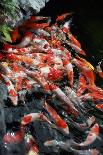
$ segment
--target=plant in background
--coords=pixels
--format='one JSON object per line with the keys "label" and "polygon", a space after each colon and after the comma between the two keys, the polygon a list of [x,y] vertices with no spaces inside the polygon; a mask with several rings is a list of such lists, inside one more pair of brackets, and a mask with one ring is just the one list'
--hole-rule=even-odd
{"label": "plant in background", "polygon": [[3,42],[5,41],[12,42],[11,39],[10,35],[10,31],[12,31],[12,24],[11,24],[13,20],[15,21],[17,17],[17,15],[19,8],[17,8],[12,0],[2,0],[2,2],[0,2],[0,41],[4,41]]}

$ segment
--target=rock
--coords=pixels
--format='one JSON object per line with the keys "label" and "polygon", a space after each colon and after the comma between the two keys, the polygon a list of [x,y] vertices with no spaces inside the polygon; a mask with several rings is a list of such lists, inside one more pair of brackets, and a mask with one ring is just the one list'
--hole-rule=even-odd
{"label": "rock", "polygon": [[30,15],[39,13],[41,9],[45,7],[45,4],[50,0],[13,0],[13,2],[15,6],[17,9],[17,18],[14,20],[11,19],[10,22],[10,24],[13,28],[15,25],[19,25],[19,23],[22,23],[20,22],[28,18],[29,18]]}

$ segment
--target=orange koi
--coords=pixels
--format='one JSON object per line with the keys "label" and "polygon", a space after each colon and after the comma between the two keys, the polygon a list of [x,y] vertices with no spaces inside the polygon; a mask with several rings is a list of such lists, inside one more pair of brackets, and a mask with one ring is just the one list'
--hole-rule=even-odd
{"label": "orange koi", "polygon": [[22,62],[33,65],[34,63],[34,59],[31,58],[26,56],[13,54],[14,53],[11,53],[6,55],[9,60],[11,61]]}
{"label": "orange koi", "polygon": [[21,37],[21,36],[19,32],[19,30],[20,29],[16,28],[14,30],[10,32],[10,34],[12,42],[17,42],[15,41]]}
{"label": "orange koi", "polygon": [[78,97],[79,96],[84,93],[84,92],[86,89],[86,82],[87,84],[86,79],[82,74],[80,74],[79,79],[77,91],[76,93]]}
{"label": "orange koi", "polygon": [[96,103],[96,108],[102,110],[103,110],[103,103],[98,103],[97,105]]}
{"label": "orange koi", "polygon": [[93,69],[88,65],[89,64],[84,61],[82,61],[76,58],[75,57],[72,61],[82,72],[82,73],[86,78],[88,83],[92,85],[94,85],[95,79]]}
{"label": "orange koi", "polygon": [[68,16],[74,14],[72,13],[65,13],[61,15],[56,18],[56,22],[58,22],[62,21]]}
{"label": "orange koi", "polygon": [[72,43],[80,48],[81,48],[81,45],[79,41],[74,37],[72,33],[71,34],[69,27],[70,29],[70,24],[71,20],[66,22],[65,23],[63,26],[62,31],[68,35],[68,37]]}
{"label": "orange koi", "polygon": [[97,85],[87,85],[86,87],[91,93],[95,93],[103,95],[103,89],[100,89],[102,88],[95,86]]}

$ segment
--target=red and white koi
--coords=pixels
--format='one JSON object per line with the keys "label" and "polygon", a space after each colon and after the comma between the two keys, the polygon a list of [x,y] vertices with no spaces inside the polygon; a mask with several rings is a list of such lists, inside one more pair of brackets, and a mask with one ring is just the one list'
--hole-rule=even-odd
{"label": "red and white koi", "polygon": [[[51,84],[49,83],[50,88],[52,92],[53,92],[58,96],[56,97],[60,97],[59,98],[63,103],[60,103],[63,105],[64,104],[67,106],[66,110],[67,108],[68,112],[72,113],[76,115],[77,115],[78,111],[77,110],[73,104],[70,100],[61,89],[57,86],[53,84]],[[69,109],[69,110],[68,111],[68,109]]]}
{"label": "red and white koi", "polygon": [[85,141],[79,144],[76,145],[80,147],[80,148],[84,148],[94,143],[97,138],[99,137],[100,131],[100,130],[99,126],[96,122],[92,128],[91,128],[89,133]]}
{"label": "red and white koi", "polygon": [[57,113],[51,106],[47,104],[47,102],[44,103],[44,107],[48,112],[50,116],[51,116],[58,128],[62,131],[67,134],[69,134],[69,129],[67,124]]}
{"label": "red and white koi", "polygon": [[34,37],[32,42],[33,46],[37,46],[38,48],[39,49],[46,52],[46,51],[50,50],[50,45],[47,41],[46,39],[38,37]]}
{"label": "red and white koi", "polygon": [[18,131],[16,133],[12,132],[8,132],[5,136],[4,134],[3,141],[5,143],[14,143],[12,144],[16,143],[20,143],[19,142],[23,141],[24,137],[24,131],[22,130]]}
{"label": "red and white koi", "polygon": [[50,37],[50,34],[46,31],[42,29],[39,29],[35,30],[36,35],[46,37]]}
{"label": "red and white koi", "polygon": [[28,153],[25,155],[39,155],[39,151],[37,145],[35,143],[30,149]]}
{"label": "red and white koi", "polygon": [[73,102],[79,106],[82,106],[83,104],[79,97],[77,95],[75,91],[71,88],[66,86],[65,88],[65,92],[66,94],[71,100]]}
{"label": "red and white koi", "polygon": [[18,91],[22,89],[22,84],[23,76],[23,72],[22,74],[23,70],[22,72],[17,63],[13,63],[13,67],[12,65],[13,68],[15,80],[16,81],[15,86],[15,90]]}
{"label": "red and white koi", "polygon": [[37,120],[46,121],[50,124],[52,124],[46,116],[41,113],[31,113],[26,115],[22,118],[21,123],[22,126],[28,125],[28,124]]}
{"label": "red and white koi", "polygon": [[52,141],[47,141],[43,144],[46,146],[50,146],[49,147],[51,146],[55,148],[55,147],[59,147],[63,149],[64,150],[69,151],[70,150],[74,153],[78,154],[79,155],[81,154],[86,155],[98,155],[99,151],[96,149],[81,150],[75,149],[72,147],[70,143],[72,143],[70,141],[64,142],[63,141],[51,140]]}
{"label": "red and white koi", "polygon": [[40,68],[39,69],[39,70],[42,76],[43,76],[47,79],[52,81],[56,81],[61,79],[62,77],[62,71],[55,68],[53,67],[45,66]]}
{"label": "red and white koi", "polygon": [[42,86],[43,87],[45,91],[50,92],[50,88],[48,82],[49,81],[45,81],[47,80],[41,75],[41,73],[36,71],[36,72],[31,71],[27,70],[24,71],[28,74],[26,75],[28,75],[40,84],[40,86]]}
{"label": "red and white koi", "polygon": [[28,134],[26,134],[24,138],[26,146],[26,149],[28,153],[25,155],[39,155],[39,150],[35,140],[32,135]]}
{"label": "red and white koi", "polygon": [[39,67],[41,64],[41,60],[37,59],[34,59],[30,57],[23,55],[18,55],[11,53],[6,55],[7,59],[9,59],[9,61],[18,62],[24,62],[26,64],[31,65],[35,67]]}
{"label": "red and white koi", "polygon": [[68,41],[65,42],[78,53],[82,55],[86,55],[85,51],[73,43],[72,43]]}
{"label": "red and white koi", "polygon": [[94,101],[94,102],[99,100],[103,100],[103,94],[95,93],[88,93],[86,94],[85,94],[81,96],[80,97],[81,100],[83,101],[90,100]]}
{"label": "red and white koi", "polygon": [[4,48],[4,52],[7,53],[11,53],[23,55],[23,54],[30,53],[30,52],[35,50],[37,48],[30,46],[31,47],[18,48],[13,48],[12,45],[6,45],[5,43]]}
{"label": "red and white koi", "polygon": [[12,83],[7,76],[6,76],[2,74],[1,75],[3,78],[5,82],[6,87],[7,86],[9,97],[11,100],[14,106],[16,106],[18,103],[18,96],[13,84]]}
{"label": "red and white koi", "polygon": [[12,79],[14,74],[9,65],[7,62],[3,62],[1,63],[0,64],[1,70],[5,73],[8,78]]}
{"label": "red and white koi", "polygon": [[70,86],[73,87],[74,75],[72,63],[66,59],[64,59],[63,64],[64,62],[64,66],[66,69],[67,75],[69,80]]}
{"label": "red and white koi", "polygon": [[70,26],[71,20],[70,20],[66,22],[65,22],[63,26],[62,31],[68,35],[68,37],[72,43],[80,48],[81,48],[81,44],[80,43],[73,35],[70,31]]}

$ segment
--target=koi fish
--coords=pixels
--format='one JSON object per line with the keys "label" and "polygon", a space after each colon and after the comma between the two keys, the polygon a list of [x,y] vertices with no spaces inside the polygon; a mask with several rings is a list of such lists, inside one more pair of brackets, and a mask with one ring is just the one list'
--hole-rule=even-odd
{"label": "koi fish", "polygon": [[11,78],[9,79],[13,78],[13,74],[14,75],[11,69],[8,65],[10,65],[6,62],[1,62],[3,63],[0,63],[1,70],[6,74],[7,77],[8,75],[8,78]]}
{"label": "koi fish", "polygon": [[72,43],[68,41],[65,42],[71,47],[78,53],[85,56],[86,54],[84,50],[83,50],[79,47],[73,43]]}
{"label": "koi fish", "polygon": [[28,153],[26,154],[29,155],[39,155],[39,151],[37,145],[35,143],[30,149]]}
{"label": "koi fish", "polygon": [[12,53],[21,55],[29,53],[35,50],[37,51],[37,48],[30,46],[31,47],[18,48],[13,48],[12,45],[9,45],[5,44],[4,47],[4,52],[7,53]]}
{"label": "koi fish", "polygon": [[27,70],[24,71],[28,74],[26,75],[28,75],[40,84],[40,86],[42,86],[43,87],[45,91],[50,92],[50,88],[48,83],[44,77],[38,72],[34,72]]}
{"label": "koi fish", "polygon": [[59,70],[53,67],[45,66],[43,67],[42,67],[39,69],[42,75],[43,76],[48,79],[53,81],[60,80],[62,77],[62,72]]}
{"label": "koi fish", "polygon": [[91,128],[89,133],[85,141],[79,144],[77,142],[77,146],[81,147],[79,148],[84,148],[94,143],[97,138],[98,138],[100,131],[99,125],[96,123],[97,124],[93,124],[95,125]]}
{"label": "koi fish", "polygon": [[100,154],[99,150],[95,149],[82,150],[78,150],[71,148],[71,152],[72,150],[75,154],[82,155],[99,155]]}
{"label": "koi fish", "polygon": [[64,133],[69,134],[69,130],[68,126],[65,121],[61,118],[53,108],[45,102],[44,107],[48,112],[53,119],[58,128],[64,132]]}
{"label": "koi fish", "polygon": [[22,72],[17,63],[13,63],[13,67],[12,65],[13,69],[13,70],[15,74],[14,73],[16,83],[15,84],[15,90],[18,91],[22,89],[21,85],[22,87],[22,82],[23,78],[21,72]]}
{"label": "koi fish", "polygon": [[87,82],[85,77],[81,74],[80,73],[79,78],[78,87],[76,92],[77,96],[79,96],[83,94],[85,92],[86,88],[86,84]]}
{"label": "koi fish", "polygon": [[85,155],[98,155],[99,151],[96,149],[80,150],[75,149],[70,146],[70,142],[68,139],[69,142],[58,141],[56,140],[50,140],[52,141],[47,141],[43,144],[46,146],[47,146],[51,147],[50,146],[54,147],[58,147],[62,148],[62,149],[67,151],[70,150],[74,153],[79,154],[77,155],[82,155],[80,154]]}
{"label": "koi fish", "polygon": [[72,13],[65,13],[61,15],[56,18],[56,22],[60,22],[64,20],[66,17],[67,19],[67,16],[74,14]]}
{"label": "koi fish", "polygon": [[51,123],[47,117],[41,113],[31,113],[26,115],[22,118],[21,123],[21,125],[25,126],[26,125],[37,120],[47,121],[50,125]]}
{"label": "koi fish", "polygon": [[94,116],[92,116],[88,118],[85,122],[86,123],[79,123],[75,121],[70,118],[67,118],[66,122],[68,123],[72,123],[70,124],[81,131],[86,131],[87,130],[95,123],[96,119]]}
{"label": "koi fish", "polygon": [[5,84],[7,87],[9,95],[9,97],[11,100],[14,106],[16,106],[18,103],[18,96],[16,91],[12,83],[7,76],[6,76],[2,74],[1,75],[3,78],[5,82]]}
{"label": "koi fish", "polygon": [[98,103],[97,105],[96,103],[96,108],[102,110],[103,110],[103,103]]}
{"label": "koi fish", "polygon": [[87,94],[80,96],[80,99],[83,101],[90,100],[95,101],[99,100],[103,100],[103,93],[102,95],[97,93],[87,93]]}
{"label": "koi fish", "polygon": [[100,61],[96,67],[97,72],[102,79],[103,77],[103,72],[101,68],[101,66],[102,60],[101,63]]}
{"label": "koi fish", "polygon": [[39,154],[39,150],[35,140],[32,135],[28,134],[26,134],[24,138],[25,140],[26,145],[26,149],[28,153],[25,155],[39,155],[38,152]]}
{"label": "koi fish", "polygon": [[95,86],[97,85],[87,85],[86,87],[91,93],[95,93],[103,95],[103,89],[100,89],[102,88]]}
{"label": "koi fish", "polygon": [[67,73],[69,81],[71,87],[73,87],[73,82],[74,76],[73,67],[70,61],[69,61],[65,59],[63,62],[65,66]]}
{"label": "koi fish", "polygon": [[17,131],[16,133],[10,132],[12,133],[8,132],[5,136],[4,134],[3,141],[5,143],[18,143],[22,141],[23,141],[24,135],[24,131],[23,130],[19,130],[21,131]]}
{"label": "koi fish", "polygon": [[52,92],[54,92],[57,96],[57,98],[58,96],[60,100],[63,101],[62,105],[64,103],[69,109],[72,114],[73,112],[76,116],[78,112],[77,110],[74,106],[72,102],[70,100],[59,87],[53,84],[51,84],[49,83],[50,88]]}
{"label": "koi fish", "polygon": [[73,35],[70,31],[70,26],[71,20],[70,20],[66,22],[65,22],[62,28],[62,31],[67,34],[68,37],[72,43],[80,48],[81,48],[81,44],[80,43]]}
{"label": "koi fish", "polygon": [[71,100],[73,102],[79,106],[82,106],[83,103],[82,102],[75,92],[74,90],[69,87],[66,86],[65,88],[65,92],[66,94]]}
{"label": "koi fish", "polygon": [[24,36],[24,37],[20,43],[15,45],[10,45],[14,48],[23,48],[27,46],[28,44],[29,46],[29,44],[32,40],[32,36],[33,38],[32,33],[28,32],[26,32]]}
{"label": "koi fish", "polygon": [[93,70],[94,70],[93,64],[92,66],[91,63],[90,63],[86,60],[82,58],[77,55],[76,57],[81,61],[84,62],[85,66],[86,65]]}
{"label": "koi fish", "polygon": [[12,42],[16,42],[17,39],[20,38],[20,35],[18,27],[16,28],[12,31],[10,33],[11,38]]}
{"label": "koi fish", "polygon": [[36,30],[35,31],[36,35],[40,36],[49,37],[50,37],[50,34],[46,31],[42,29],[38,29]]}
{"label": "koi fish", "polygon": [[36,61],[38,60],[33,59],[30,57],[23,55],[19,55],[11,53],[9,53],[5,56],[11,61],[20,62],[24,62],[25,64],[34,65],[34,66],[38,64],[39,66],[40,62]]}
{"label": "koi fish", "polygon": [[82,59],[82,61],[76,58],[75,57],[72,61],[72,63],[73,63],[80,69],[82,73],[85,77],[88,83],[92,85],[96,84],[95,83],[95,79],[93,69],[92,70],[91,65],[88,65],[88,63],[84,61],[84,63]]}

